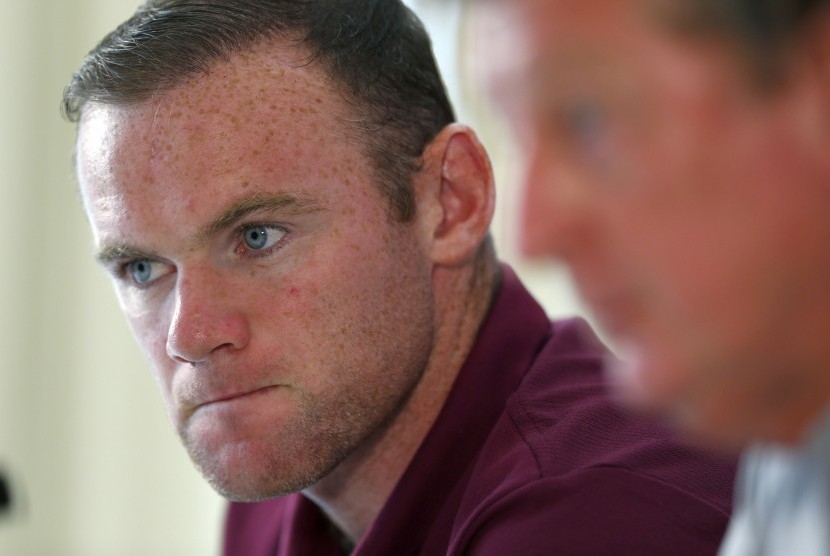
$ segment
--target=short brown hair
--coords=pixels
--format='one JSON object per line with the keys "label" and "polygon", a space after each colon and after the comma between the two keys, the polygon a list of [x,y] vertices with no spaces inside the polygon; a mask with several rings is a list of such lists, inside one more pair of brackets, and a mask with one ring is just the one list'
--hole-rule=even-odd
{"label": "short brown hair", "polygon": [[369,157],[373,161],[379,186],[389,200],[397,220],[410,221],[416,210],[411,184],[412,175],[420,168],[420,158],[426,145],[455,117],[431,51],[431,43],[419,19],[398,0],[149,0],[91,51],[64,91],[62,110],[68,119],[78,122],[87,103],[124,105],[143,101],[183,83],[186,78],[207,72],[215,63],[229,59],[230,55],[272,38],[295,38],[312,53],[309,62],[317,62],[338,90],[351,101],[355,111],[354,125],[361,129]]}
{"label": "short brown hair", "polygon": [[830,0],[664,0],[661,5],[670,7],[675,17],[674,22],[682,31],[725,39],[738,46],[749,63],[754,76],[763,83],[775,83],[780,76],[783,60],[787,50],[803,31],[805,27],[820,10],[830,8]]}

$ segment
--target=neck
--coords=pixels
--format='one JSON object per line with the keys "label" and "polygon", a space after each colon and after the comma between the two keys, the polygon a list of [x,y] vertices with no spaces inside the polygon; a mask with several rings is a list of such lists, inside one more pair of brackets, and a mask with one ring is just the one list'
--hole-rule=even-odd
{"label": "neck", "polygon": [[436,307],[436,325],[432,352],[421,378],[412,393],[389,423],[369,439],[321,481],[303,490],[304,494],[318,505],[335,525],[355,544],[359,541],[381,510],[437,418],[457,376],[475,341],[478,330],[488,311],[498,279],[496,263],[488,258],[465,270],[456,269],[437,269],[434,275]]}

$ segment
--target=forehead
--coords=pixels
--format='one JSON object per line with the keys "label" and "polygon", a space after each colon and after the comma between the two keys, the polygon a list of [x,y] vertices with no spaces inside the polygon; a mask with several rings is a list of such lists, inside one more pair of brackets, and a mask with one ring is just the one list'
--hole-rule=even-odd
{"label": "forehead", "polygon": [[164,200],[152,216],[163,222],[174,218],[163,211],[189,211],[197,217],[209,218],[217,206],[265,189],[267,193],[305,195],[309,193],[336,192],[336,177],[359,173],[362,178],[369,171],[359,143],[342,122],[351,120],[349,104],[315,64],[308,64],[306,51],[295,47],[264,45],[215,65],[210,71],[143,103],[121,106],[93,104],[86,108],[78,129],[78,175],[84,199],[95,229],[97,223],[111,222],[123,226],[126,221],[117,214],[134,207],[148,197]]}
{"label": "forehead", "polygon": [[635,31],[648,33],[660,31],[660,22],[668,21],[665,16],[679,13],[684,0],[491,0],[483,2],[489,9],[503,12],[512,12],[517,20],[523,24],[525,31],[531,31],[531,39],[537,43],[546,38],[553,39],[583,35],[587,32],[601,36],[627,34]]}
{"label": "forehead", "polygon": [[208,73],[189,79],[179,86],[144,102],[126,105],[110,104],[91,104],[85,108],[79,127],[79,146],[81,150],[97,145],[129,146],[118,141],[126,134],[132,140],[139,139],[154,144],[154,157],[164,157],[168,142],[182,142],[183,138],[196,151],[219,137],[228,147],[247,139],[262,139],[276,135],[288,135],[304,129],[309,136],[316,132],[338,133],[343,130],[337,124],[347,118],[345,103],[329,81],[315,65],[306,63],[304,50],[295,47],[263,45],[255,49],[234,55],[229,61],[216,63]]}
{"label": "forehead", "polygon": [[545,103],[550,95],[567,94],[575,89],[607,96],[618,93],[634,97],[640,94],[661,92],[682,98],[694,94],[699,88],[709,88],[716,81],[737,94],[743,90],[743,72],[738,58],[724,41],[710,40],[680,31],[686,0],[509,0],[492,0],[483,2],[478,24],[479,48],[488,53],[480,57],[478,69],[479,77],[497,97],[514,105],[516,99],[532,103]]}
{"label": "forehead", "polygon": [[660,15],[667,10],[668,3],[643,0],[489,0],[482,3],[479,20],[485,36],[495,36],[505,53],[494,58],[497,65],[509,58],[512,66],[535,65],[554,55],[563,62],[578,65],[602,54],[604,45],[611,42],[642,46],[645,42],[656,38],[665,39],[666,29],[659,25]]}
{"label": "forehead", "polygon": [[474,62],[476,75],[496,96],[526,94],[530,92],[522,89],[528,82],[538,84],[572,74],[588,71],[608,57],[606,44],[610,41],[628,42],[645,32],[653,32],[653,29],[643,29],[645,22],[640,9],[634,9],[641,3],[610,0],[486,0],[478,4],[475,20],[477,57]]}

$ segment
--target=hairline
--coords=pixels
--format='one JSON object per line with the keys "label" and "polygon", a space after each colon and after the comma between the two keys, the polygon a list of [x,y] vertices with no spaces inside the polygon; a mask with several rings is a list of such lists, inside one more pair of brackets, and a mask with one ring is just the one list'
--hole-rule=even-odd
{"label": "hairline", "polygon": [[[816,0],[799,11],[794,0],[791,5],[791,11],[781,10],[776,25],[766,21],[753,21],[749,10],[737,8],[734,3],[721,0],[643,0],[640,5],[642,10],[648,11],[654,22],[677,36],[714,43],[728,51],[739,63],[748,83],[760,94],[773,92],[786,82],[790,57],[798,47],[799,43],[810,31],[811,22],[830,10],[830,2],[826,0]],[[768,17],[777,12],[766,3]]]}
{"label": "hairline", "polygon": [[[381,181],[384,177],[380,162],[376,158],[384,149],[373,137],[372,130],[366,126],[366,113],[371,111],[366,100],[351,92],[345,80],[336,78],[322,59],[313,52],[313,45],[302,38],[307,29],[282,31],[271,31],[238,47],[227,50],[224,55],[214,57],[201,69],[182,74],[161,84],[153,90],[141,95],[127,96],[112,95],[99,98],[87,98],[77,107],[76,124],[78,133],[88,111],[99,107],[125,109],[139,108],[150,105],[175,92],[198,84],[200,80],[209,79],[214,72],[223,65],[233,65],[238,57],[248,54],[256,54],[260,48],[263,55],[268,55],[271,48],[282,51],[294,49],[304,54],[297,57],[297,62],[280,61],[284,67],[308,69],[329,88],[330,93],[339,97],[345,118],[335,115],[330,119],[343,131],[345,140],[353,140],[359,143],[360,151],[370,166],[374,185],[385,199],[390,220],[405,223],[413,219],[401,214],[396,202],[381,186]],[[418,160],[413,172],[406,176],[399,176],[407,180],[407,186],[411,188],[413,175],[422,168],[422,161]]]}

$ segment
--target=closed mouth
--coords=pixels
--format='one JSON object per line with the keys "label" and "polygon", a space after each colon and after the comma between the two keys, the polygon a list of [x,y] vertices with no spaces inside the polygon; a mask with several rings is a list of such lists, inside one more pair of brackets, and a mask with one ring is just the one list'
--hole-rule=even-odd
{"label": "closed mouth", "polygon": [[195,410],[218,404],[227,403],[242,399],[254,397],[265,393],[268,391],[280,387],[277,385],[274,385],[226,395],[222,395],[196,406]]}

